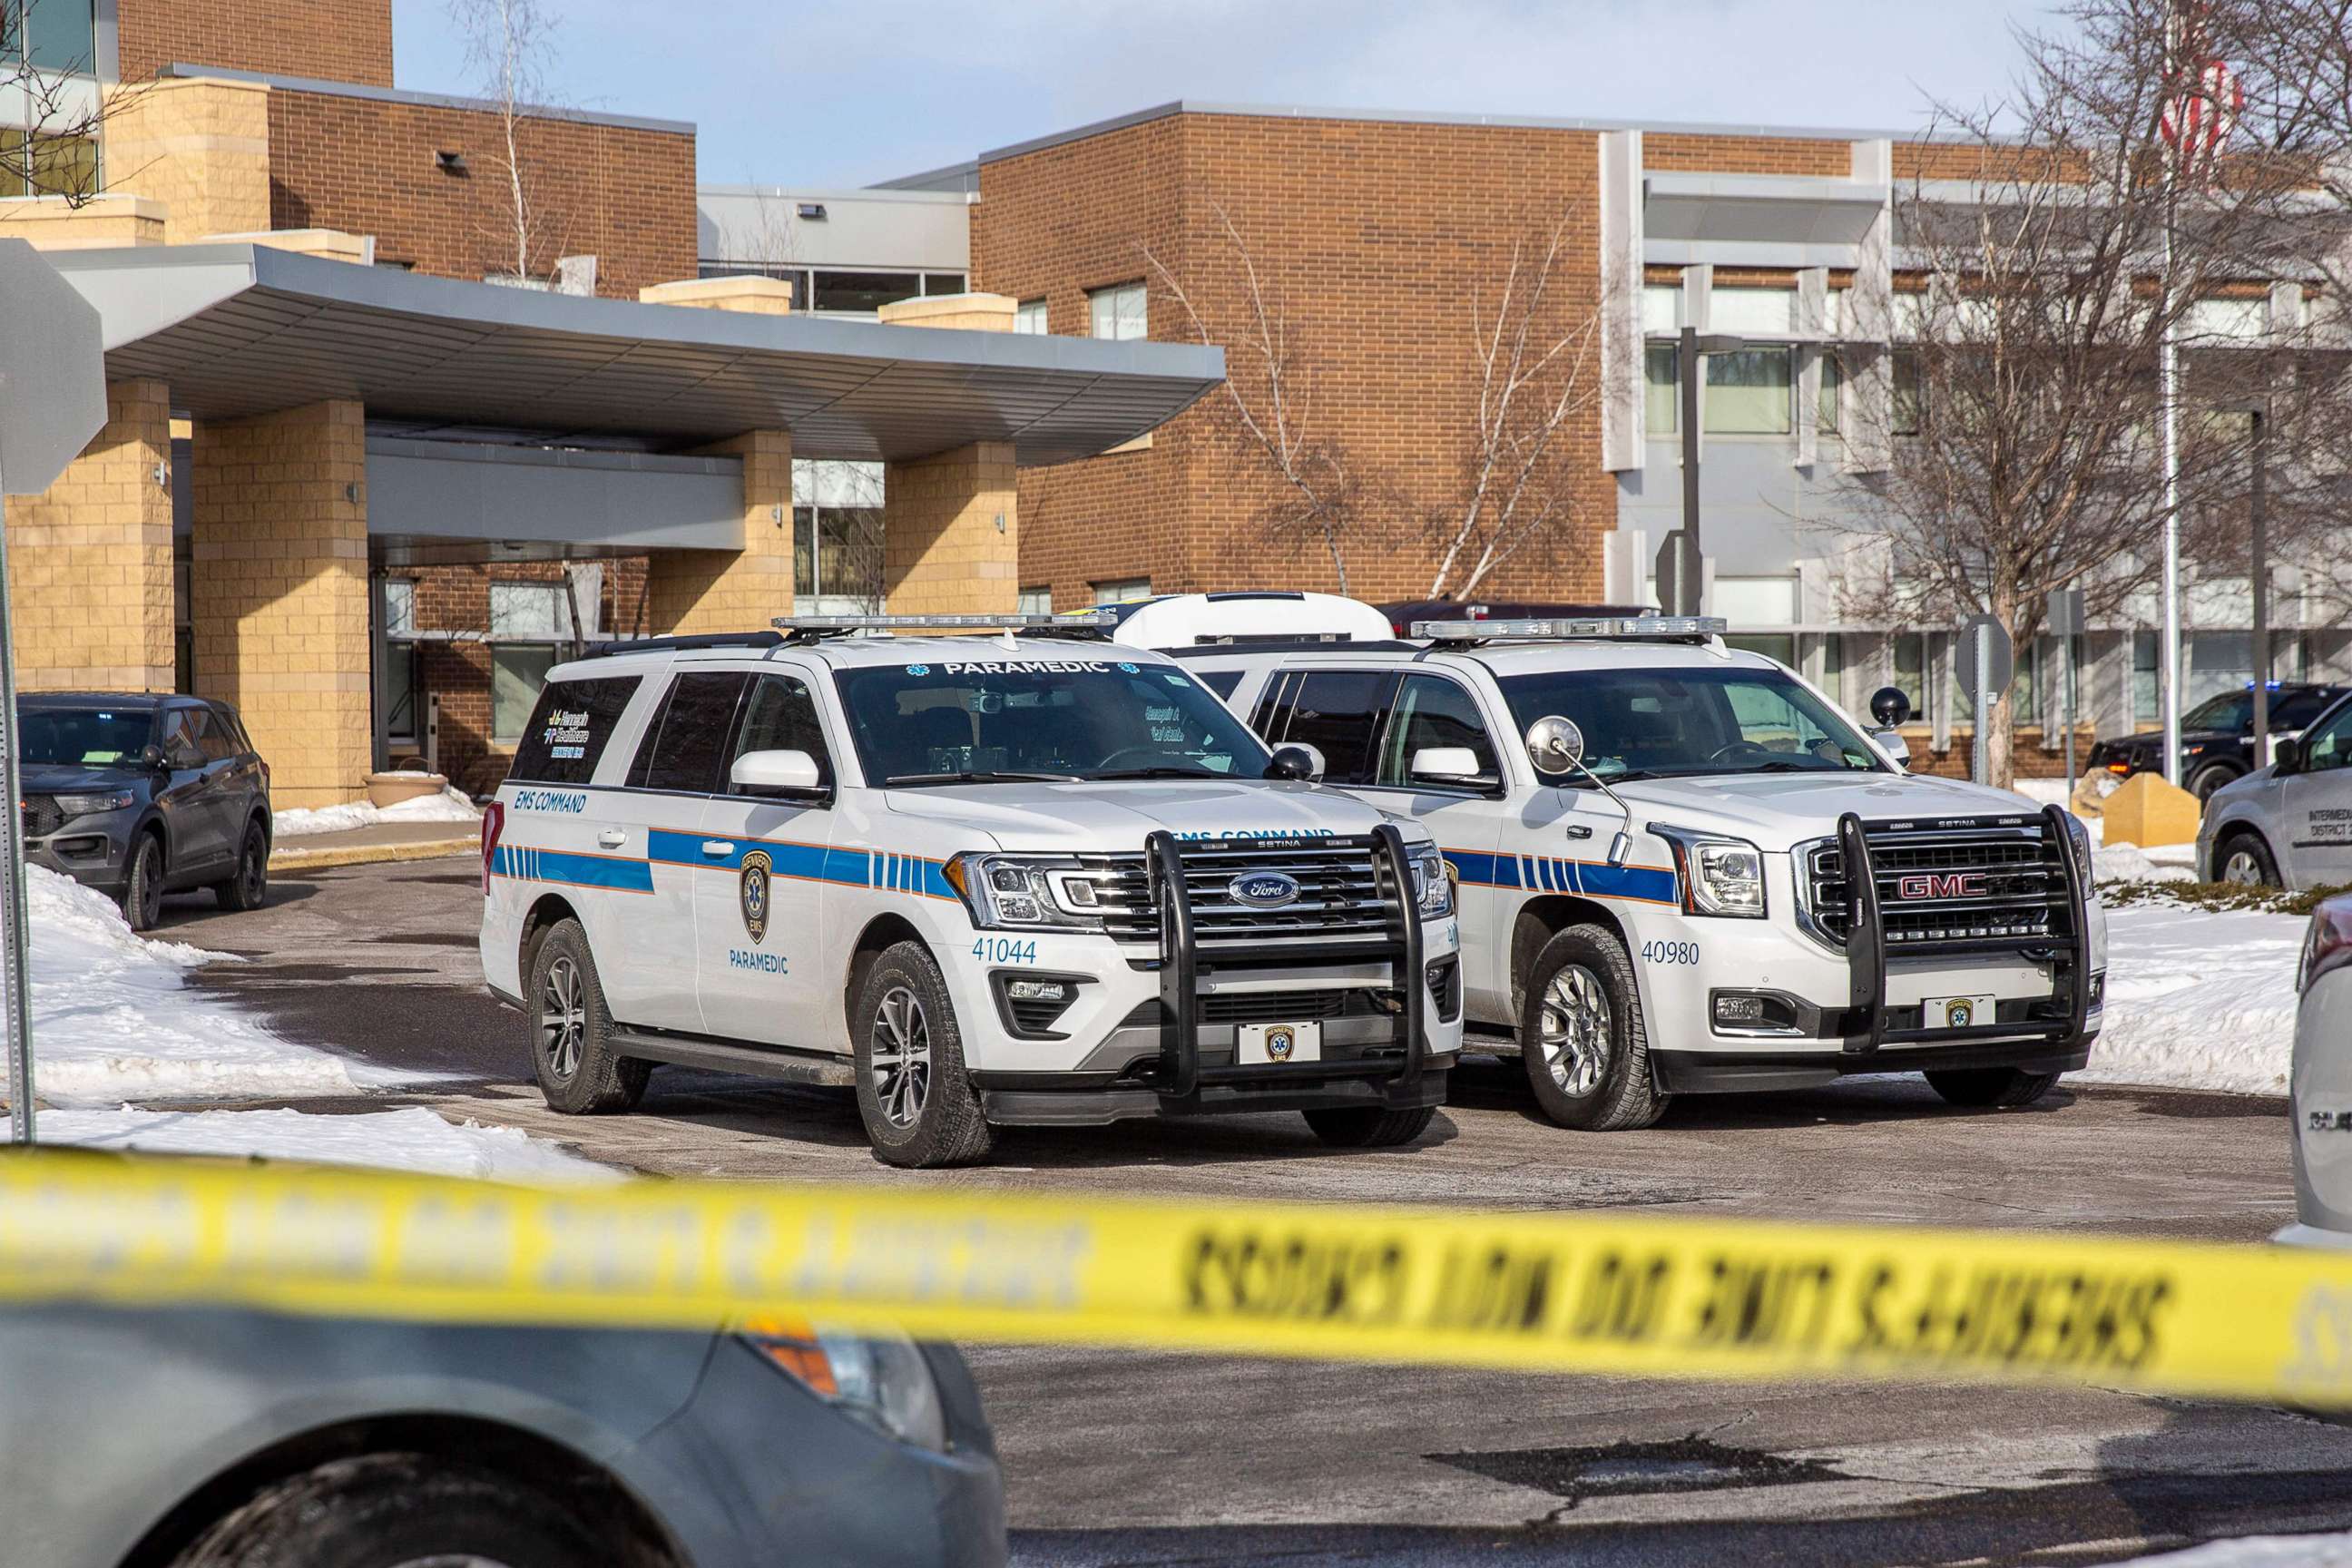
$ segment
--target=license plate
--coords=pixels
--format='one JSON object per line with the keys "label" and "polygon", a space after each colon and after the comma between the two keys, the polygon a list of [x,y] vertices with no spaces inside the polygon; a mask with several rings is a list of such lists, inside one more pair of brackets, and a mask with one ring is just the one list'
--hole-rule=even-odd
{"label": "license plate", "polygon": [[1930,1029],[1968,1027],[1992,1024],[1997,1021],[1997,1002],[1993,994],[1925,998],[1923,1002],[1923,1026]]}
{"label": "license plate", "polygon": [[1310,1021],[1298,1023],[1245,1024],[1238,1026],[1237,1060],[1240,1064],[1280,1064],[1320,1060],[1320,1022]]}

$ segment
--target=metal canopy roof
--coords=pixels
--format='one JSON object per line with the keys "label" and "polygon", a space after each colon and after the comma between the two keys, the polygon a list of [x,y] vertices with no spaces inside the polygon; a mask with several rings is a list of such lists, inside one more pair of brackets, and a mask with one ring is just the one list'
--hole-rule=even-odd
{"label": "metal canopy roof", "polygon": [[242,243],[53,252],[49,259],[102,313],[108,376],[167,381],[174,407],[200,420],[240,417],[333,398],[363,402],[371,417],[533,428],[560,435],[628,436],[683,447],[761,428],[790,428],[796,456],[866,460],[919,458],[979,441],[1012,441],[1024,467],[1091,457],[1149,432],[1213,388],[1223,378],[1223,351],[1192,345],[932,329],[803,317],[776,317],[574,297],[415,276]]}

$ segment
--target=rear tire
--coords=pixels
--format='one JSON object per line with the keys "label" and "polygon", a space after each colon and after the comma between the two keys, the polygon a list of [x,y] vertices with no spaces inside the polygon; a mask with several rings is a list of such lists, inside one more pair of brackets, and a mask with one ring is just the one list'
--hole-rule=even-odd
{"label": "rear tire", "polygon": [[618,1055],[612,1045],[615,1024],[605,999],[584,930],[575,918],[557,921],[532,953],[527,1010],[535,1077],[551,1109],[569,1114],[598,1114],[627,1110],[639,1103],[650,1078],[652,1063]]}
{"label": "rear tire", "polygon": [[126,921],[132,931],[146,931],[159,922],[165,871],[163,844],[160,836],[152,831],[142,833],[131,849],[131,873],[121,900]]}
{"label": "rear tire", "polygon": [[1523,1060],[1531,1088],[1547,1116],[1564,1127],[1598,1131],[1632,1130],[1653,1125],[1663,1113],[1669,1098],[1654,1084],[1634,973],[1623,942],[1614,932],[1595,923],[1565,928],[1543,946],[1527,977],[1518,1026]]}
{"label": "rear tire", "polygon": [[2280,888],[2284,885],[2274,859],[2264,840],[2256,833],[2242,831],[2224,838],[2214,856],[2214,874],[2216,881],[2239,886]]}
{"label": "rear tire", "polygon": [[2225,764],[2209,767],[2191,777],[2188,785],[2189,791],[2201,805],[2221,789],[2244,776],[2242,771]]}
{"label": "rear tire", "polygon": [[247,824],[236,872],[230,878],[213,886],[219,905],[226,910],[243,912],[259,909],[267,899],[268,847],[267,833],[258,819]]}
{"label": "rear tire", "polygon": [[953,1005],[936,962],[923,943],[908,940],[884,951],[867,973],[852,1025],[857,1104],[877,1157],[894,1166],[928,1169],[974,1163],[986,1158],[994,1140],[965,1068]]}
{"label": "rear tire", "polygon": [[1926,1071],[1924,1075],[1929,1084],[1948,1103],[1969,1108],[2014,1108],[2031,1104],[2043,1098],[2059,1080],[2059,1072],[2030,1073],[2011,1067]]}
{"label": "rear tire", "polygon": [[214,1523],[173,1562],[173,1568],[403,1568],[436,1563],[483,1564],[497,1568],[590,1568],[605,1563],[629,1568],[672,1568],[669,1555],[642,1542],[619,1538],[591,1511],[485,1468],[425,1456],[394,1453],[336,1460],[277,1483]]}
{"label": "rear tire", "polygon": [[1435,1108],[1389,1109],[1378,1107],[1339,1107],[1307,1110],[1302,1113],[1311,1129],[1324,1144],[1337,1148],[1397,1147],[1415,1142],[1426,1130],[1434,1117]]}

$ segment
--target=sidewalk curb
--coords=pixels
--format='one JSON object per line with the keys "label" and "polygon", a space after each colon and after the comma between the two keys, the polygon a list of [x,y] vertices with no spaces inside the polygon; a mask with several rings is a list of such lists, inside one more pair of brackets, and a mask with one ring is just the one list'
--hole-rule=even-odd
{"label": "sidewalk curb", "polygon": [[477,851],[480,843],[477,836],[420,842],[274,851],[269,861],[269,872],[276,874],[367,864],[405,861],[442,858]]}

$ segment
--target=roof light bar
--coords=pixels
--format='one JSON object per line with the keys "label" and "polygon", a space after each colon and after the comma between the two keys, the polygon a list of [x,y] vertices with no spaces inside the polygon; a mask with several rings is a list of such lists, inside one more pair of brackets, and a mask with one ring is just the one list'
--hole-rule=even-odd
{"label": "roof light bar", "polygon": [[1036,628],[1110,631],[1118,626],[1118,616],[1099,611],[1083,611],[1056,615],[1045,614],[821,615],[775,617],[771,624],[779,630],[810,632],[845,632],[861,630],[1013,630]]}
{"label": "roof light bar", "polygon": [[1632,638],[1695,639],[1724,635],[1728,623],[1721,617],[1655,616],[1559,619],[1434,620],[1415,621],[1409,629],[1412,637],[1444,641],[1552,640],[1577,638]]}

